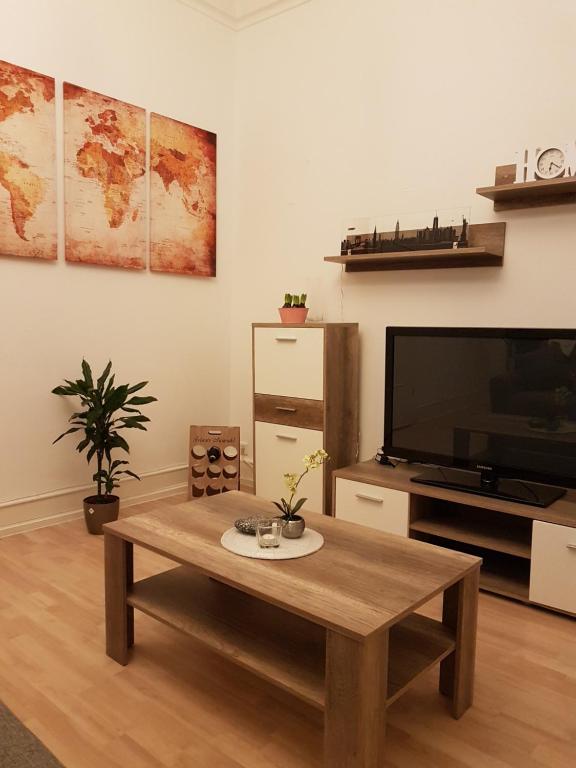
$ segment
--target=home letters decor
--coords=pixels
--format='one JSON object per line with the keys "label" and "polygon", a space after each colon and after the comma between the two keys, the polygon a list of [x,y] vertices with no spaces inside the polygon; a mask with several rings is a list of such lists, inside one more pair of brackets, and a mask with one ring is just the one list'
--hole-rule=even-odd
{"label": "home letters decor", "polygon": [[576,176],[576,141],[570,140],[564,144],[547,147],[528,148],[516,153],[516,177],[514,183],[523,183],[529,181]]}

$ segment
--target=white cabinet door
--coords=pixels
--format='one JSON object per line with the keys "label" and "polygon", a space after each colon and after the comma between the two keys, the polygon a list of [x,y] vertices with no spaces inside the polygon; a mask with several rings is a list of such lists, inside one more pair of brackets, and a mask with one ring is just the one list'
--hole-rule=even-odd
{"label": "white cabinet door", "polygon": [[533,526],[530,584],[529,599],[534,602],[576,614],[576,528],[535,521]]}
{"label": "white cabinet door", "polygon": [[364,525],[386,532],[404,536],[408,536],[409,521],[409,494],[405,492],[381,487],[364,483],[336,478],[336,494],[335,517]]}
{"label": "white cabinet door", "polygon": [[[255,427],[256,495],[266,499],[279,500],[283,497],[287,498],[288,491],[284,483],[283,474],[290,472],[301,472],[305,468],[302,462],[303,456],[323,447],[323,435],[320,431],[256,421]],[[302,510],[323,513],[323,467],[310,472],[302,481],[298,490],[298,498],[306,497],[307,501]]]}
{"label": "white cabinet door", "polygon": [[254,328],[254,366],[255,384],[254,389],[255,393],[278,395],[317,400],[323,400],[323,380],[324,330],[320,328],[274,328]]}

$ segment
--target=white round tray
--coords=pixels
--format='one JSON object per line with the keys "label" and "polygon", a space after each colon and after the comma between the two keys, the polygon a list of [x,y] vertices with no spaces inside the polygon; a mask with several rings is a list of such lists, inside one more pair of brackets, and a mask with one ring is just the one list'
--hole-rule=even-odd
{"label": "white round tray", "polygon": [[224,548],[233,553],[242,556],[256,559],[275,560],[283,560],[299,558],[309,555],[319,550],[324,545],[324,539],[321,534],[313,530],[306,528],[301,538],[297,539],[280,538],[280,545],[276,548],[260,548],[256,537],[240,533],[236,528],[230,528],[221,536],[221,543]]}

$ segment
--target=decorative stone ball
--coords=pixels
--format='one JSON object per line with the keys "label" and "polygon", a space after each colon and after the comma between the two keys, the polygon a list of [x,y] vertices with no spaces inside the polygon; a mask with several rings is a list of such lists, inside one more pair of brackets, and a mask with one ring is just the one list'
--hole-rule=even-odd
{"label": "decorative stone ball", "polygon": [[259,518],[252,517],[248,518],[237,519],[234,524],[236,529],[241,533],[247,535],[256,536],[256,528]]}

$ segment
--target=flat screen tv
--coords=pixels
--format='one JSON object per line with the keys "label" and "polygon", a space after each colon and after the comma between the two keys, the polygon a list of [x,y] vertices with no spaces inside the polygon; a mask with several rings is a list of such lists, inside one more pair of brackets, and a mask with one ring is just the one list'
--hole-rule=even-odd
{"label": "flat screen tv", "polygon": [[539,506],[547,506],[565,493],[564,487],[576,487],[576,330],[388,327],[386,339],[386,373],[384,453],[388,456],[433,466],[414,478],[415,482],[448,487]]}

